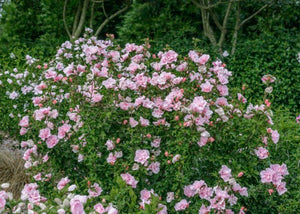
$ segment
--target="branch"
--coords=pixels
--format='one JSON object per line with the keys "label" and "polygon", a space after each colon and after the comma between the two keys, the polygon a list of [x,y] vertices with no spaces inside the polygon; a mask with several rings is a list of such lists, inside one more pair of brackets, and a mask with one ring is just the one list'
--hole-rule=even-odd
{"label": "branch", "polygon": [[234,1],[231,0],[228,5],[225,16],[223,22],[223,28],[225,28],[226,27],[229,16],[229,11],[230,13],[232,2]]}
{"label": "branch", "polygon": [[238,33],[240,21],[240,6],[238,1],[237,5],[236,14],[236,21],[234,29],[234,31],[232,39],[232,44],[231,55],[234,55],[236,49],[237,43]]}
{"label": "branch", "polygon": [[74,35],[77,27],[80,15],[81,7],[81,0],[78,5],[77,11],[74,19],[72,31],[72,35]]}
{"label": "branch", "polygon": [[204,9],[200,8],[201,12],[202,20],[203,25],[204,35],[207,36],[210,41],[215,48],[217,46],[216,41],[213,29],[211,27],[209,21],[209,13]]}
{"label": "branch", "polygon": [[93,29],[93,24],[94,14],[94,10],[95,2],[93,2],[91,8],[91,14],[89,27],[92,29]]}
{"label": "branch", "polygon": [[227,28],[226,28],[229,16],[230,10],[231,10],[232,2],[234,1],[230,0],[229,4],[228,4],[225,16],[223,20],[223,22],[222,29],[220,37],[218,44],[219,48],[222,48],[222,45],[224,41],[227,31]]}
{"label": "branch", "polygon": [[258,14],[259,13],[264,9],[270,5],[268,4],[266,4],[253,14],[244,20],[240,23],[239,28],[243,27],[241,26],[243,25],[248,21]]}
{"label": "branch", "polygon": [[126,11],[129,7],[128,4],[127,6],[113,14],[107,18],[106,18],[104,22],[100,25],[95,34],[95,36],[98,36],[99,34],[107,23],[112,19],[122,13]]}
{"label": "branch", "polygon": [[86,14],[89,2],[89,0],[85,0],[83,4],[83,6],[81,15],[79,23],[74,35],[72,35],[76,38],[78,38],[81,33],[85,22]]}
{"label": "branch", "polygon": [[223,28],[219,21],[218,20],[218,19],[214,12],[210,9],[209,8],[209,13],[210,13],[212,17],[214,22],[220,31],[224,30],[223,29]]}
{"label": "branch", "polygon": [[71,39],[71,35],[67,25],[65,17],[66,11],[67,1],[69,0],[65,0],[64,4],[63,13],[63,20],[65,29],[70,39]]}
{"label": "branch", "polygon": [[107,19],[108,17],[108,16],[106,12],[104,4],[104,0],[102,2],[102,9],[104,14]]}

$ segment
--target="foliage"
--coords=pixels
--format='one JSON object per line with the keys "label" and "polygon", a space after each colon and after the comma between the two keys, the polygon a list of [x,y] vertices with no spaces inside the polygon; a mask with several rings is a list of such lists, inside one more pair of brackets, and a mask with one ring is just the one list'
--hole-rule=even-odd
{"label": "foliage", "polygon": [[50,56],[54,54],[57,46],[63,42],[66,38],[62,22],[60,19],[61,13],[61,1],[57,1],[43,0],[44,1],[30,0],[23,1],[18,0],[14,0],[9,3],[4,5],[2,16],[0,19],[0,43],[1,41],[0,52],[1,55],[8,55],[15,48],[19,48],[23,47],[33,49],[38,49],[42,54],[42,56]]}
{"label": "foliage", "polygon": [[276,76],[277,80],[273,87],[274,89],[274,96],[273,98],[275,106],[281,105],[287,107],[294,112],[299,111],[300,107],[300,101],[298,98],[300,94],[299,80],[300,78],[300,64],[297,58],[299,50],[299,37],[284,35],[275,37],[269,34],[264,34],[261,39],[250,40],[239,45],[236,55],[228,57],[226,61],[230,62],[229,65],[230,70],[235,70],[234,74],[235,82],[231,85],[241,88],[243,84],[247,84],[245,94],[255,100],[262,96],[263,92],[263,85],[259,79],[266,72]]}
{"label": "foliage", "polygon": [[132,6],[131,10],[125,14],[122,22],[117,33],[118,38],[121,43],[131,42],[135,42],[139,43],[143,42],[145,38],[149,38],[151,44],[154,52],[157,52],[166,46],[166,44],[181,53],[184,52],[188,52],[193,46],[192,39],[193,37],[202,38],[200,29],[201,25],[199,17],[201,16],[198,10],[194,7],[192,3],[188,1],[164,1],[161,0],[157,1],[136,1]]}

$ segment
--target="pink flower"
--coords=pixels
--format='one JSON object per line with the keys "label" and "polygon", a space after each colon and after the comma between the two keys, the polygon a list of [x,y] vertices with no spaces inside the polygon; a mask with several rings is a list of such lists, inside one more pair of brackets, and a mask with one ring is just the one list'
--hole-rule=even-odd
{"label": "pink flower", "polygon": [[240,195],[248,197],[248,192],[246,187],[244,187],[239,190]]}
{"label": "pink flower", "polygon": [[85,213],[82,202],[78,199],[74,198],[70,201],[71,213],[74,214],[85,214]]}
{"label": "pink flower", "polygon": [[276,144],[278,143],[280,135],[279,134],[277,130],[272,130],[271,137],[273,142]]}
{"label": "pink flower", "polygon": [[184,195],[190,198],[191,197],[192,197],[196,194],[196,190],[192,188],[194,187],[191,185],[187,185],[189,186],[185,186],[184,189]]}
{"label": "pink flower", "polygon": [[266,159],[268,156],[269,155],[268,150],[262,147],[259,147],[258,150],[255,150],[255,154],[261,159]]}
{"label": "pink flower", "polygon": [[224,97],[220,97],[219,99],[218,97],[215,103],[216,105],[223,106],[227,106],[228,104],[227,99]]}
{"label": "pink flower", "polygon": [[46,143],[48,148],[52,148],[57,144],[59,140],[57,136],[56,135],[52,135],[47,139]]}
{"label": "pink flower", "polygon": [[29,125],[29,116],[25,116],[20,120],[19,125],[19,126],[24,127],[28,127]]}
{"label": "pink flower", "polygon": [[42,199],[40,195],[38,189],[37,191],[38,185],[35,183],[31,183],[29,184],[25,184],[25,185],[21,193],[21,199],[24,200],[29,200],[29,202],[36,204],[38,204],[41,200]]}
{"label": "pink flower", "polygon": [[226,166],[227,165],[222,165],[222,167],[220,171],[219,172],[219,173],[221,177],[225,182],[230,181],[228,180],[232,177],[231,173],[231,169]]}
{"label": "pink flower", "polygon": [[174,205],[176,206],[174,207],[176,211],[181,211],[186,209],[187,207],[188,209],[189,203],[190,202],[188,202],[184,199],[182,200]]}
{"label": "pink flower", "polygon": [[278,185],[277,185],[276,189],[277,189],[279,195],[281,195],[285,193],[287,191],[286,186],[286,182],[282,182]]}
{"label": "pink flower", "polygon": [[213,189],[209,187],[208,187],[204,186],[206,187],[201,188],[199,192],[199,195],[201,199],[204,199],[209,200],[210,198],[211,196],[212,198],[213,193]]}
{"label": "pink flower", "polygon": [[206,145],[208,141],[208,137],[203,137],[201,136],[200,140],[197,144],[201,147]]}
{"label": "pink flower", "polygon": [[136,181],[134,177],[130,174],[128,173],[124,173],[126,174],[121,174],[122,179],[126,182],[126,184],[130,185],[131,186],[133,187],[131,188],[136,188],[136,186],[138,182],[139,181]]}
{"label": "pink flower", "polygon": [[34,176],[33,177],[36,181],[40,181],[41,179],[41,173],[39,173]]}
{"label": "pink flower", "polygon": [[297,118],[296,116],[296,122],[299,123],[300,123],[300,114]]}
{"label": "pink flower", "polygon": [[105,145],[107,146],[107,150],[109,150],[109,151],[114,149],[115,147],[114,142],[111,140],[107,140],[106,144]]}
{"label": "pink flower", "polygon": [[151,191],[149,191],[146,189],[142,190],[140,193],[141,197],[140,197],[143,202],[144,202],[148,201],[151,197]]}
{"label": "pink flower", "polygon": [[247,100],[242,94],[238,93],[237,96],[238,96],[238,100],[242,102],[242,103],[246,103],[247,101]]}
{"label": "pink flower", "polygon": [[128,71],[132,74],[136,72],[136,70],[140,68],[139,64],[135,63],[136,62],[131,62],[128,67],[127,70]]}
{"label": "pink flower", "polygon": [[155,138],[151,144],[152,147],[158,148],[160,145],[161,139],[160,138],[156,138],[156,140]]}
{"label": "pink flower", "polygon": [[222,96],[228,96],[229,92],[228,94],[228,87],[225,85],[217,85],[217,89],[219,92],[221,97]]}
{"label": "pink flower", "polygon": [[22,127],[20,130],[20,135],[25,135],[26,134],[28,130],[27,129]]}
{"label": "pink flower", "polygon": [[110,78],[102,82],[102,85],[105,86],[106,89],[114,88],[116,83],[116,80],[112,78]]}
{"label": "pink flower", "polygon": [[65,214],[65,210],[64,209],[60,209],[56,211],[58,212],[56,213],[61,214]]}
{"label": "pink flower", "polygon": [[5,207],[6,203],[7,195],[5,191],[0,191],[0,213]]}
{"label": "pink flower", "polygon": [[89,189],[88,191],[89,195],[88,197],[90,198],[95,197],[99,197],[97,196],[101,195],[102,191],[103,191],[101,187],[100,188],[99,184],[95,183],[91,186],[94,190]]}
{"label": "pink flower", "polygon": [[265,84],[268,83],[272,83],[277,79],[273,76],[268,74],[269,75],[264,75],[261,80],[263,80],[261,81]]}
{"label": "pink flower", "polygon": [[199,59],[199,63],[203,65],[204,64],[209,60],[210,56],[206,54],[203,54]]}
{"label": "pink flower", "polygon": [[39,137],[43,140],[45,140],[51,136],[50,129],[48,128],[44,128],[46,129],[41,129],[39,135]]}
{"label": "pink flower", "polygon": [[178,55],[175,51],[171,50],[163,54],[161,58],[161,62],[162,64],[166,64],[170,63],[175,62],[177,61],[177,57]]}
{"label": "pink flower", "polygon": [[133,128],[138,125],[138,123],[134,118],[130,117],[129,121],[132,128]]}
{"label": "pink flower", "polygon": [[275,172],[272,177],[272,183],[276,185],[280,184],[283,178],[283,177],[279,172]]}
{"label": "pink flower", "polygon": [[48,116],[54,119],[56,119],[58,116],[58,112],[55,108],[54,110],[50,111],[48,115],[50,115]]}
{"label": "pink flower", "polygon": [[198,63],[199,63],[199,54],[195,51],[189,51],[188,55],[191,59],[193,62]]}
{"label": "pink flower", "polygon": [[208,103],[207,102],[201,95],[200,97],[198,96],[196,97],[194,97],[193,101],[189,106],[190,110],[194,112],[201,113],[202,113]]}
{"label": "pink flower", "polygon": [[149,123],[149,120],[142,117],[140,117],[140,120],[141,126],[145,126],[144,127],[149,125],[150,121]]}
{"label": "pink flower", "polygon": [[154,174],[158,174],[160,170],[160,163],[158,162],[153,162],[155,163],[151,163],[148,167],[147,170],[151,170]]}
{"label": "pink flower", "polygon": [[211,91],[213,87],[214,86],[209,83],[211,82],[207,82],[200,85],[200,86],[202,90],[202,92],[208,92],[206,93],[210,92],[211,92]]}
{"label": "pink flower", "polygon": [[64,188],[66,184],[67,184],[71,181],[67,178],[69,177],[64,177],[66,178],[62,178],[59,182],[57,186],[58,190],[60,190]]}
{"label": "pink flower", "polygon": [[63,139],[65,137],[66,133],[70,131],[71,127],[69,124],[66,124],[62,125],[62,126],[58,128],[58,137],[59,139]]}
{"label": "pink flower", "polygon": [[159,204],[158,207],[160,211],[156,214],[167,214],[168,213],[167,210],[167,206],[162,204]]}
{"label": "pink flower", "polygon": [[138,150],[135,152],[135,156],[134,161],[138,162],[139,163],[143,164],[148,160],[150,156],[149,156],[150,154],[148,150]]}
{"label": "pink flower", "polygon": [[152,64],[151,62],[151,66],[152,66],[154,70],[159,71],[161,70],[162,66],[162,64],[157,62],[153,62]]}
{"label": "pink flower", "polygon": [[271,164],[270,167],[271,169],[279,173],[280,173],[280,175],[284,176],[289,174],[289,172],[288,172],[286,164],[278,165],[280,164]]}
{"label": "pink flower", "polygon": [[48,153],[42,157],[44,163],[48,161],[49,159]]}
{"label": "pink flower", "polygon": [[185,62],[181,63],[176,69],[176,71],[181,71],[181,72],[186,70],[187,68],[187,63]]}
{"label": "pink flower", "polygon": [[117,159],[116,155],[115,155],[111,152],[110,151],[108,158],[107,157],[107,162],[113,165],[115,163]]}
{"label": "pink flower", "polygon": [[156,109],[153,110],[152,115],[153,117],[157,118],[161,118],[164,113],[161,109],[156,108]]}
{"label": "pink flower", "polygon": [[269,168],[267,168],[267,169],[260,172],[261,180],[262,183],[271,183],[272,181],[273,176],[275,172],[271,169]]}
{"label": "pink flower", "polygon": [[205,206],[203,203],[201,207],[200,206],[199,214],[206,214],[210,213],[210,208]]}
{"label": "pink flower", "polygon": [[107,214],[118,214],[118,210],[111,205],[113,204],[110,204],[109,207],[106,208]]}
{"label": "pink flower", "polygon": [[98,214],[102,214],[106,212],[105,208],[104,207],[101,203],[99,203],[95,205],[94,208],[95,212],[100,213]]}
{"label": "pink flower", "polygon": [[168,192],[167,195],[167,200],[166,198],[167,203],[169,203],[174,200],[174,192]]}
{"label": "pink flower", "polygon": [[121,102],[119,105],[119,107],[123,110],[127,110],[133,106],[133,104],[131,103],[125,102]]}
{"label": "pink flower", "polygon": [[103,95],[96,93],[95,92],[92,96],[92,100],[91,98],[92,102],[96,103],[101,101],[103,97]]}

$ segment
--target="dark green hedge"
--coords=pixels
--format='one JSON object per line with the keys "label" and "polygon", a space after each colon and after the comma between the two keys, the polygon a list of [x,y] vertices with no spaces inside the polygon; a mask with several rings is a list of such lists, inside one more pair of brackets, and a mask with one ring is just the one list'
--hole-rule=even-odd
{"label": "dark green hedge", "polygon": [[231,82],[237,87],[241,87],[243,84],[247,84],[246,95],[255,100],[262,96],[264,92],[263,89],[263,85],[260,79],[264,74],[273,74],[277,79],[274,85],[274,101],[275,105],[280,105],[288,107],[292,112],[299,112],[300,106],[300,64],[297,58],[299,51],[300,53],[299,42],[299,36],[295,35],[283,35],[279,38],[271,35],[264,35],[257,39],[245,41],[240,44],[234,56],[223,59],[228,62],[229,69],[233,71],[233,76],[235,80]]}

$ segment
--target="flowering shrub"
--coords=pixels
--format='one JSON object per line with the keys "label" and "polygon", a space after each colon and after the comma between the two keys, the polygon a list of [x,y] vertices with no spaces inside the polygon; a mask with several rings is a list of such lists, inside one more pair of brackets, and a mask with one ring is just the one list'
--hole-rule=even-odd
{"label": "flowering shrub", "polygon": [[[151,54],[148,50],[150,45],[127,44],[123,49],[109,40],[103,41],[87,35],[71,43],[67,41],[58,50],[54,60],[42,66],[32,57],[27,56],[27,63],[42,73],[31,82],[25,78],[35,73],[3,72],[1,85],[16,81],[20,88],[7,92],[7,97],[13,102],[22,96],[30,95],[30,102],[25,103],[24,109],[20,112],[18,124],[22,138],[21,146],[25,149],[24,155],[25,165],[32,177],[32,181],[23,188],[20,201],[9,200],[6,191],[0,192],[0,209],[5,212],[52,213],[155,213],[175,213],[180,210],[189,213],[243,213],[254,208],[252,198],[284,194],[287,190],[284,180],[289,174],[287,166],[283,163],[273,162],[271,153],[280,141],[280,134],[273,127],[271,104],[268,98],[272,91],[270,85],[276,78],[268,74],[261,79],[267,86],[265,96],[259,105],[250,104],[241,92],[231,93],[227,85],[232,74],[220,60],[212,61],[208,55],[192,51],[186,56],[181,56],[172,50]],[[16,80],[9,80],[8,75]]]}

